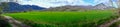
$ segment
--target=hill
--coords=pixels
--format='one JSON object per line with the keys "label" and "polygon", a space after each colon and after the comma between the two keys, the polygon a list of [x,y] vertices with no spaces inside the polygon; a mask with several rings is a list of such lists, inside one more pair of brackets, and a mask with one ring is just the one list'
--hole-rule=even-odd
{"label": "hill", "polygon": [[83,10],[96,9],[100,9],[101,10],[115,8],[113,7],[104,5],[106,4],[101,3],[99,4],[94,6],[88,5],[87,6],[81,5],[74,5],[76,6],[69,5],[57,7],[53,7],[46,10],[48,11],[76,11]]}
{"label": "hill", "polygon": [[35,5],[21,5],[17,3],[13,2],[8,2],[8,9],[6,6],[3,11],[6,12],[19,12],[24,11],[37,10],[42,10],[47,8],[37,6]]}

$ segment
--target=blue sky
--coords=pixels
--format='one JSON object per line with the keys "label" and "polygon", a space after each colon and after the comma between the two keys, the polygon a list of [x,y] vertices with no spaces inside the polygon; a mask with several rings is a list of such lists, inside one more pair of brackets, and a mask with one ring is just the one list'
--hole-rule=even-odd
{"label": "blue sky", "polygon": [[[54,7],[67,5],[87,5],[85,6],[89,5],[92,5],[93,6],[98,4],[101,3],[110,4],[108,2],[110,1],[108,0],[18,0],[18,3],[24,5],[37,5],[43,7],[49,8],[50,7]],[[114,0],[112,1],[117,1],[115,0]],[[115,5],[116,5],[116,4],[115,3]]]}

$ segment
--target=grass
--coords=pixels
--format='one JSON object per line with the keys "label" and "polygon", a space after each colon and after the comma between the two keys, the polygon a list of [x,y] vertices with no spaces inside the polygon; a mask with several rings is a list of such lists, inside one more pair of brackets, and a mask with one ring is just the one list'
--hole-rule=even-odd
{"label": "grass", "polygon": [[[19,13],[14,13],[4,14],[10,16],[14,18],[27,24],[32,26],[33,27],[96,27],[106,21],[110,19],[113,19],[111,18],[114,12],[113,11],[105,10],[94,11],[96,10],[92,11],[80,12],[48,12],[50,11],[44,12],[33,12]],[[114,18],[114,17],[113,16],[113,18]]]}
{"label": "grass", "polygon": [[0,27],[12,27],[4,18],[4,17],[0,15]]}

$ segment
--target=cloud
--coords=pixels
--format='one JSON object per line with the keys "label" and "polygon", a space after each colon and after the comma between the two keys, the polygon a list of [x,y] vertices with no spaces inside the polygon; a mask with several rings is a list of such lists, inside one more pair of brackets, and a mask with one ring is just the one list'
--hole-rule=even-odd
{"label": "cloud", "polygon": [[18,0],[19,4],[26,5],[37,5],[43,7],[48,7],[46,8],[51,7],[61,6],[68,5],[93,5],[93,6],[100,3],[105,3],[109,1],[110,0]]}
{"label": "cloud", "polygon": [[89,5],[87,4],[81,0],[36,0],[38,1],[34,0],[25,1],[27,0],[21,0],[20,3],[21,4],[25,4],[36,5],[46,7],[53,7],[66,5]]}
{"label": "cloud", "polygon": [[4,2],[8,0],[0,0],[0,2]]}

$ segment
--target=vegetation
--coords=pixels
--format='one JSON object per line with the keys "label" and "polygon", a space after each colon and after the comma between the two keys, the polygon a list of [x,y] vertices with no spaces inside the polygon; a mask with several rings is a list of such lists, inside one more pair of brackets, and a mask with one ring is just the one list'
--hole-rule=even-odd
{"label": "vegetation", "polygon": [[8,20],[5,20],[3,16],[0,16],[0,27],[11,27],[11,25],[6,21]]}
{"label": "vegetation", "polygon": [[2,2],[0,5],[0,27],[11,27],[11,25],[7,22],[8,21],[4,19],[4,15],[3,17],[2,14],[4,12],[2,12],[4,8],[7,8],[8,6],[6,2]]}
{"label": "vegetation", "polygon": [[[116,22],[109,27],[120,27],[120,21]],[[120,16],[120,8],[118,8],[117,12],[118,10],[118,16]]]}
{"label": "vegetation", "polygon": [[52,12],[48,12],[50,11],[44,12],[30,12],[22,13],[18,13],[4,14],[10,16],[20,21],[24,22],[24,23],[29,25],[33,27],[98,27],[96,26],[100,25],[105,22],[115,18],[117,17],[112,10],[95,10],[93,11],[87,11],[83,12],[85,11],[75,12],[54,12],[56,11]]}
{"label": "vegetation", "polygon": [[120,21],[118,22],[117,22],[111,25],[110,27],[119,27],[120,25]]}
{"label": "vegetation", "polygon": [[7,2],[1,2],[0,7],[0,17],[3,12],[3,9],[7,9],[8,7],[8,6]]}

